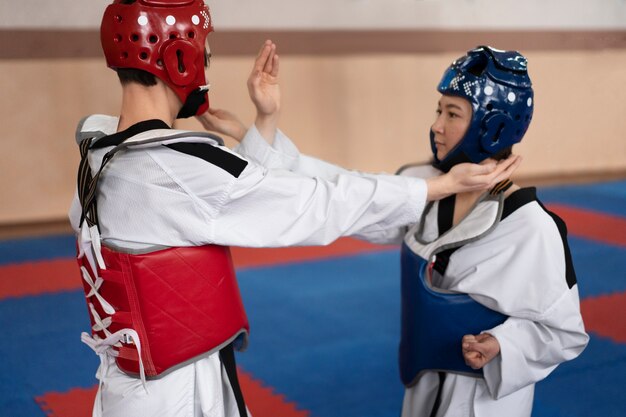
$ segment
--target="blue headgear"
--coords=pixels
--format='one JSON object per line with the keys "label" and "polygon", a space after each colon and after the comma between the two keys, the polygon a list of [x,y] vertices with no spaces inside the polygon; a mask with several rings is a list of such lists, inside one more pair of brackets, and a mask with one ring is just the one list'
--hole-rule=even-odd
{"label": "blue headgear", "polygon": [[477,163],[521,141],[532,119],[533,107],[533,92],[531,81],[528,75],[526,58],[517,51],[502,51],[486,46],[479,46],[453,62],[444,74],[438,88],[439,93],[465,98],[471,103],[473,111],[471,122],[462,140],[440,161],[437,157],[433,131],[430,132],[431,147],[435,158],[433,166],[445,172],[455,165],[462,162],[472,162]]}

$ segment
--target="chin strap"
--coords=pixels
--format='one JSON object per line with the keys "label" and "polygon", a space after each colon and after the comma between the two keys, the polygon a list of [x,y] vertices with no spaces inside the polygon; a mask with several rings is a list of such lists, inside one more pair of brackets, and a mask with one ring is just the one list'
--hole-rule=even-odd
{"label": "chin strap", "polygon": [[191,93],[188,96],[183,106],[180,110],[176,118],[178,119],[187,118],[191,117],[196,115],[200,107],[207,102],[208,98],[208,92],[211,84],[207,84],[199,87]]}
{"label": "chin strap", "polygon": [[445,173],[449,172],[452,167],[458,164],[463,163],[472,162],[464,152],[460,152],[455,155],[449,158],[445,156],[443,161],[438,161],[435,156],[435,159],[432,164],[433,167]]}

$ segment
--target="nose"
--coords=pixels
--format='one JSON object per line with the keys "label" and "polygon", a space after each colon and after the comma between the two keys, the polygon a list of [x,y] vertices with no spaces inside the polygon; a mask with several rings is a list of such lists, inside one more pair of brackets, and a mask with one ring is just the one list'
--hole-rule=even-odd
{"label": "nose", "polygon": [[444,125],[443,121],[442,114],[438,114],[434,122],[431,126],[431,128],[434,133],[443,134],[444,129]]}

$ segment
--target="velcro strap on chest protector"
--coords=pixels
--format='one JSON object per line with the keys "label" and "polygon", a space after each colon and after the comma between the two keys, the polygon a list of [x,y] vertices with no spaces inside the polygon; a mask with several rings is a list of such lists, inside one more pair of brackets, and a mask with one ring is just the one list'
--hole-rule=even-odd
{"label": "velcro strap on chest protector", "polygon": [[[246,346],[249,326],[239,291],[229,248],[222,246],[209,245],[200,247],[175,247],[144,254],[132,254],[119,252],[103,247],[102,254],[107,269],[98,270],[99,280],[83,281],[94,338],[102,339],[122,329],[133,329],[139,336],[141,357],[146,377],[154,377],[205,354],[212,353],[234,341],[237,348],[242,349]],[[131,340],[123,340],[112,347],[118,367],[127,374],[140,375],[140,364],[136,344]],[[84,256],[77,260],[84,274],[91,270]]]}

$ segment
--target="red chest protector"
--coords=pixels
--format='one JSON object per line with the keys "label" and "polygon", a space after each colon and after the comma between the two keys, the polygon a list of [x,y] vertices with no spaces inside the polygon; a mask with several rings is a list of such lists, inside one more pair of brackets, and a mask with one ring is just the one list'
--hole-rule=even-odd
{"label": "red chest protector", "polygon": [[[119,252],[103,247],[101,251],[107,269],[98,269],[101,280],[93,280],[86,257],[79,258],[78,262],[83,272],[83,281],[94,338],[105,339],[110,335],[123,329],[133,329],[139,337],[141,356],[146,377],[155,377],[179,365],[184,364],[201,355],[215,352],[237,338],[241,348],[245,348],[249,326],[239,291],[229,248],[221,246],[209,245],[200,247],[175,247],[144,254],[131,254]],[[118,367],[128,374],[140,375],[140,366],[137,345],[131,338],[126,337],[112,346]]]}

